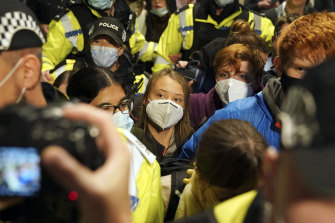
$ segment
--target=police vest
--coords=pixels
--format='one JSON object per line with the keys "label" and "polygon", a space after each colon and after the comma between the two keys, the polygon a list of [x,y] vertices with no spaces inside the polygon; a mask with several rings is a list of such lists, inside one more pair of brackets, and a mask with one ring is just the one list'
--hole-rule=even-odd
{"label": "police vest", "polygon": [[[184,27],[185,30],[183,30],[183,27],[180,27],[179,31],[183,32],[189,29],[193,29],[193,42],[192,47],[188,50],[182,50],[183,59],[188,61],[194,58],[190,58],[193,52],[197,52],[205,45],[213,40],[217,38],[225,38],[229,35],[230,27],[226,26],[220,27],[218,30],[213,24],[209,23],[201,22],[197,21],[197,19],[206,20],[209,13],[204,12],[203,9],[204,9],[202,4],[195,4],[193,11],[193,27]],[[238,6],[241,8],[241,13],[233,19],[235,21],[239,19],[243,20],[248,22],[249,16],[249,10],[242,6]],[[254,29],[256,32],[260,32],[261,17],[254,13],[254,20],[256,20]],[[179,11],[178,11],[180,23],[185,19],[180,17],[184,16],[181,14],[184,9]],[[189,7],[186,5],[185,10]]]}

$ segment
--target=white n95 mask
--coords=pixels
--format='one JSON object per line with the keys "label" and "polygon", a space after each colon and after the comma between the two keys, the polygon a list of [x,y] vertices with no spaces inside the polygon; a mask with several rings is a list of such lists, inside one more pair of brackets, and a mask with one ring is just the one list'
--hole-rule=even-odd
{"label": "white n95 mask", "polygon": [[227,104],[233,101],[251,96],[253,93],[253,91],[249,84],[246,83],[232,78],[222,80],[216,83],[215,88],[216,91],[219,97],[224,104]]}
{"label": "white n95 mask", "polygon": [[183,108],[179,105],[170,100],[165,99],[163,100],[157,100],[149,101],[148,105],[146,107],[146,112],[150,120],[160,127],[162,131],[170,128],[179,122],[183,116]]}
{"label": "white n95 mask", "polygon": [[215,0],[215,2],[217,5],[218,6],[221,8],[225,7],[226,5],[231,4],[235,1],[233,0]]}

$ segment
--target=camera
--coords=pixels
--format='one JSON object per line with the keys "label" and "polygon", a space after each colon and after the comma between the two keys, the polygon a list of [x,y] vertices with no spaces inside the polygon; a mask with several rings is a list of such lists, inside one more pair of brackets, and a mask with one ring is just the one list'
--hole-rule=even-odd
{"label": "camera", "polygon": [[84,165],[94,170],[103,164],[104,159],[96,144],[95,140],[99,132],[97,128],[86,123],[67,119],[63,117],[62,107],[67,103],[60,105],[59,104],[51,105],[45,108],[36,108],[29,105],[11,105],[0,110],[0,196],[24,196],[28,197],[45,194],[55,193],[60,190],[43,169],[39,172],[40,164],[39,155],[45,147],[52,145],[56,145],[63,148]]}

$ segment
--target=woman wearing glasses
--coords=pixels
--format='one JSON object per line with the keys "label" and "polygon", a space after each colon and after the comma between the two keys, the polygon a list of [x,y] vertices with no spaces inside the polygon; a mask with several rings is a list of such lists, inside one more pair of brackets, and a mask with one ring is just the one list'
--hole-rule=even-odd
{"label": "woman wearing glasses", "polygon": [[130,131],[134,123],[130,116],[130,112],[132,108],[132,100],[128,98],[131,96],[126,91],[119,77],[105,68],[101,67],[87,67],[81,69],[72,76],[69,80],[67,90],[67,94],[71,100],[72,99],[76,98],[85,103],[88,103],[98,108],[109,111],[116,125],[121,128],[126,129]]}
{"label": "woman wearing glasses", "polygon": [[67,89],[67,93],[70,99],[78,98],[81,102],[90,104],[96,107],[110,112],[115,124],[119,127],[127,130],[120,129],[119,133],[126,139],[128,147],[132,154],[131,159],[129,187],[130,202],[132,214],[132,222],[138,223],[143,222],[163,222],[163,206],[161,189],[160,172],[159,165],[150,152],[142,153],[143,150],[137,149],[142,146],[138,144],[136,138],[126,131],[133,126],[133,121],[129,116],[132,106],[132,102],[129,98],[127,92],[116,74],[111,72],[107,69],[102,67],[87,67],[80,70],[73,75],[69,80]]}

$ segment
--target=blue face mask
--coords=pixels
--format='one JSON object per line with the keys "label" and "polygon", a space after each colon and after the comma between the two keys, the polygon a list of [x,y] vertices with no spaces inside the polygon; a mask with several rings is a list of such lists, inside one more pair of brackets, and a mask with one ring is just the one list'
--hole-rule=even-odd
{"label": "blue face mask", "polygon": [[130,131],[134,123],[134,121],[130,118],[129,113],[125,114],[124,114],[120,111],[114,114],[113,114],[112,118],[114,122],[117,127],[125,129],[129,131]]}
{"label": "blue face mask", "polygon": [[162,17],[166,15],[167,13],[168,15],[168,10],[165,6],[165,8],[157,8],[159,9],[152,8],[150,11],[151,13],[159,17]]}
{"label": "blue face mask", "polygon": [[111,8],[113,2],[110,0],[87,0],[88,4],[93,7],[99,10],[103,10]]}
{"label": "blue face mask", "polygon": [[100,46],[91,46],[91,54],[94,62],[97,66],[101,66],[107,68],[112,67],[110,66],[114,65],[118,58],[118,53],[119,49],[117,48],[108,47]]}

